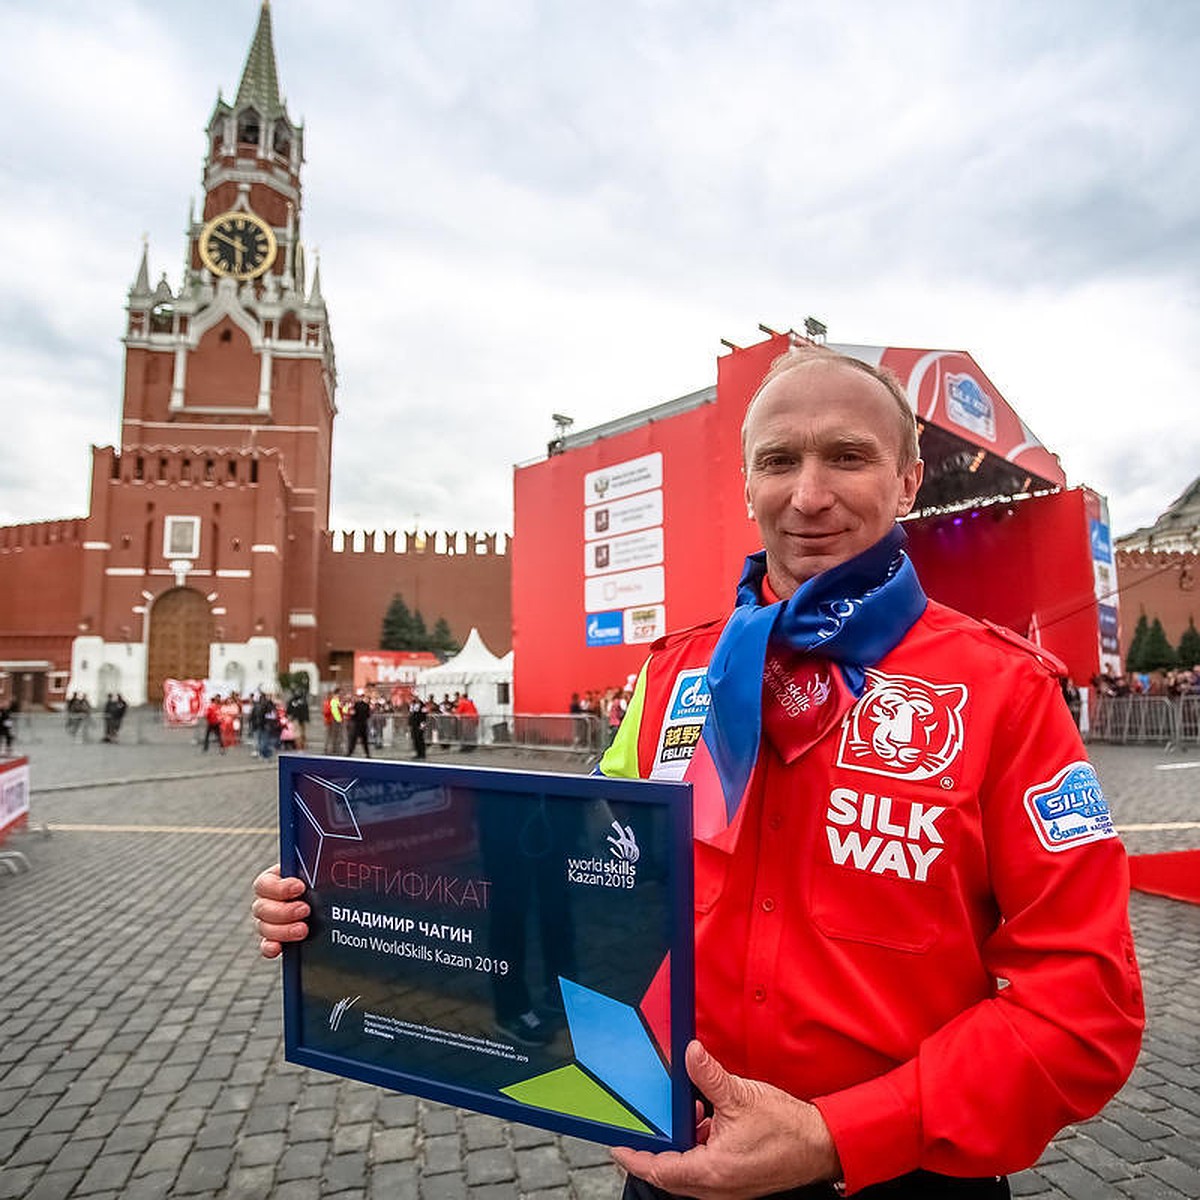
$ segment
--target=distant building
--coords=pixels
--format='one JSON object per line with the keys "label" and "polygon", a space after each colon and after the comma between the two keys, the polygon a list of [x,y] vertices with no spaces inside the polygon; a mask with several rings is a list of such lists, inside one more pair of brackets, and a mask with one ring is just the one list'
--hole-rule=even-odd
{"label": "distant building", "polygon": [[384,611],[397,592],[432,625],[442,616],[461,640],[474,625],[494,652],[504,654],[512,644],[508,552],[502,534],[440,531],[330,533],[330,465],[337,379],[334,347],[318,264],[306,263],[300,232],[304,128],[292,121],[280,96],[269,5],[264,2],[234,102],[219,99],[208,122],[201,213],[189,216],[182,286],[151,280],[145,248],[127,302],[124,393],[119,447],[93,447],[90,508],[85,518],[0,527],[0,681],[24,703],[53,703],[80,689],[97,701],[118,690],[131,702],[160,700],[164,678],[213,678],[239,690],[276,687],[279,671],[308,671],[311,682],[351,679],[354,650],[377,648]]}
{"label": "distant building", "polygon": [[1200,480],[1199,476],[1152,524],[1117,539],[1115,546],[1124,612],[1121,643],[1122,662],[1127,654],[1139,614],[1144,613],[1150,620],[1159,617],[1169,641],[1175,646],[1191,620],[1200,624],[1200,595],[1197,591],[1197,580],[1200,576]]}

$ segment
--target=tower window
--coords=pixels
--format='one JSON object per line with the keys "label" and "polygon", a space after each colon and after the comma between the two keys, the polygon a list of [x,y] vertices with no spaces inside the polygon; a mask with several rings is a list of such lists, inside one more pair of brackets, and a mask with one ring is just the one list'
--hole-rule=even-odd
{"label": "tower window", "polygon": [[151,312],[150,322],[152,332],[170,332],[173,324],[174,311],[171,305],[164,303],[159,303],[154,306]]}
{"label": "tower window", "polygon": [[222,330],[219,336],[219,340],[223,343],[230,343],[232,340],[232,335],[230,330],[226,328]]}
{"label": "tower window", "polygon": [[287,128],[281,124],[277,124],[274,130],[273,139],[273,148],[275,155],[286,160],[290,157],[291,140]]}
{"label": "tower window", "polygon": [[245,145],[258,146],[260,138],[260,122],[258,114],[252,109],[246,111],[240,118],[238,122],[238,145]]}

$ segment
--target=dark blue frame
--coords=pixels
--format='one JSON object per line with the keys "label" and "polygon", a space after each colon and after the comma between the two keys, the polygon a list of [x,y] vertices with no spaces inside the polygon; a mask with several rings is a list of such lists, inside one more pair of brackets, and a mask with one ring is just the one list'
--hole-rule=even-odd
{"label": "dark blue frame", "polygon": [[692,816],[690,783],[609,778],[598,775],[580,775],[288,754],[279,757],[279,801],[282,874],[298,875],[292,796],[294,776],[328,771],[369,780],[399,780],[472,789],[484,793],[535,793],[558,799],[609,800],[659,806],[666,810],[671,844],[671,988],[671,1112],[675,1137],[641,1134],[602,1123],[527,1105],[504,1096],[487,1093],[317,1050],[300,1043],[303,942],[285,945],[282,959],[285,1060],[348,1078],[591,1141],[653,1151],[690,1149],[695,1143],[694,1093],[684,1066],[685,1048],[695,1034]]}

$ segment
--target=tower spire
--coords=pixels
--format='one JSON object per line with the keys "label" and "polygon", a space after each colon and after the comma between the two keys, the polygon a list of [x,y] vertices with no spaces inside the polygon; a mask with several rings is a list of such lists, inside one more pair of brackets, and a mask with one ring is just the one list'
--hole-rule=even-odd
{"label": "tower spire", "polygon": [[263,0],[255,33],[245,64],[234,106],[239,109],[245,104],[254,104],[264,118],[271,118],[283,112],[284,107],[280,99],[277,68],[273,44],[271,15],[269,0]]}

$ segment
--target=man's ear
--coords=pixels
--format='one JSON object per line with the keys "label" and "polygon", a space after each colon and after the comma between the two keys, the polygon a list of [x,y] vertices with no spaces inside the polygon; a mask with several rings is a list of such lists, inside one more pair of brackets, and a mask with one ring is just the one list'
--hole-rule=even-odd
{"label": "man's ear", "polygon": [[911,466],[901,473],[902,487],[897,506],[897,517],[905,516],[912,510],[923,479],[924,463],[919,458]]}

